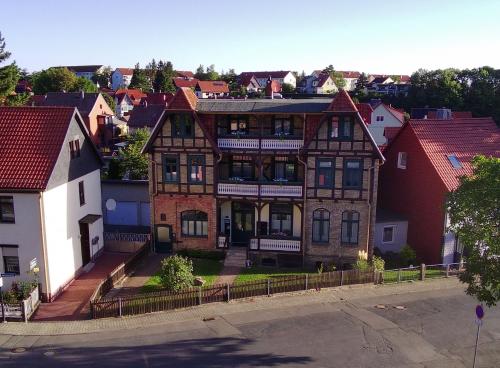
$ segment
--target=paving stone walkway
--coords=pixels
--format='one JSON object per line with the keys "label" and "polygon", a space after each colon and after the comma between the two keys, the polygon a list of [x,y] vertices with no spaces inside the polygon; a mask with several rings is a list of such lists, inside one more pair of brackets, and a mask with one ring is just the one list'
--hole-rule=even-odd
{"label": "paving stone walkway", "polygon": [[80,320],[88,318],[89,300],[99,283],[111,272],[118,266],[127,260],[132,255],[125,253],[116,253],[106,252],[96,259],[95,264],[90,271],[81,275],[73,281],[63,293],[54,301],[50,303],[41,303],[32,320],[35,321],[61,321]]}

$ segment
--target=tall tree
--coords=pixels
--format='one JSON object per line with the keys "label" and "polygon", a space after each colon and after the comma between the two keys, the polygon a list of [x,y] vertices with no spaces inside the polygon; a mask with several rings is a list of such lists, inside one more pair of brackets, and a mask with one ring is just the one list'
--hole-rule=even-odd
{"label": "tall tree", "polygon": [[112,71],[110,66],[105,67],[102,71],[98,73],[94,73],[92,77],[92,81],[101,88],[109,88],[111,81],[111,77]]}
{"label": "tall tree", "polygon": [[367,75],[363,72],[364,73],[361,73],[356,82],[354,91],[355,97],[356,95],[359,99],[360,96],[365,94],[365,89],[368,83],[368,79]]}
{"label": "tall tree", "polygon": [[156,92],[164,92],[175,93],[176,89],[173,83],[173,79],[175,72],[174,72],[172,63],[169,60],[166,64],[161,60],[158,64],[158,70],[156,74],[155,78],[153,82],[153,87]]}
{"label": "tall tree", "polygon": [[220,79],[219,72],[218,74],[215,70],[215,66],[216,65],[212,64],[211,65],[207,67],[205,76],[206,80],[212,80],[210,81],[218,80]]}
{"label": "tall tree", "polygon": [[[20,75],[20,71],[15,62],[12,63],[12,64],[4,66],[0,68],[0,104],[8,96],[13,93],[18,82]],[[5,50],[6,44],[0,31],[0,63],[4,62],[10,57],[11,53]]]}
{"label": "tall tree", "polygon": [[150,91],[152,86],[151,87],[151,82],[148,77],[145,71],[141,69],[139,64],[138,62],[135,66],[129,87],[129,88],[133,88],[140,89],[145,92]]}
{"label": "tall tree", "polygon": [[206,76],[204,67],[201,63],[196,70],[194,77],[200,80],[206,80]]}
{"label": "tall tree", "polygon": [[71,92],[75,92],[80,91],[92,93],[98,92],[98,88],[96,84],[95,84],[90,80],[86,78],[82,77],[77,77],[75,82],[69,91]]}
{"label": "tall tree", "polygon": [[124,150],[120,150],[121,166],[124,172],[128,174],[130,179],[147,179],[148,173],[148,162],[147,155],[141,154],[141,151],[148,139],[150,134],[148,130],[144,128],[145,129],[137,129],[127,140],[128,143]]}
{"label": "tall tree", "polygon": [[346,84],[346,82],[344,78],[343,77],[342,73],[335,71],[334,67],[330,63],[330,65],[323,69],[323,72],[328,73],[337,87],[338,88],[344,88]]}
{"label": "tall tree", "polygon": [[460,277],[461,281],[468,284],[467,293],[476,296],[478,300],[492,306],[500,301],[500,158],[479,156],[472,160],[473,172],[472,176],[460,178],[460,186],[449,194],[447,204],[451,225],[450,229],[454,231],[465,248],[466,271]]}

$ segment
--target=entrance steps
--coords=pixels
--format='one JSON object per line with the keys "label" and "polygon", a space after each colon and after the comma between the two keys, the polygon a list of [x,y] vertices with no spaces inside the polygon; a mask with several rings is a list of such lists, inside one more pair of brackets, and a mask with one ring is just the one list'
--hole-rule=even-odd
{"label": "entrance steps", "polygon": [[224,263],[224,267],[237,267],[244,268],[246,265],[247,256],[247,252],[246,248],[232,248],[228,249]]}

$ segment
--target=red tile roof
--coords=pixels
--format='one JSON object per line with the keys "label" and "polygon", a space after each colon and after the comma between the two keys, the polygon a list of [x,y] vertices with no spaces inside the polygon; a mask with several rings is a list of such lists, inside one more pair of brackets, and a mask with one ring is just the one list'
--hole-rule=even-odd
{"label": "red tile roof", "polygon": [[256,77],[257,78],[266,78],[270,77],[274,79],[275,78],[284,78],[290,73],[292,72],[288,71],[261,71],[259,72],[243,72],[240,74],[240,78],[246,77],[248,75],[252,75]]}
{"label": "red tile roof", "polygon": [[[480,154],[488,156],[500,157],[500,130],[491,118],[468,118],[470,119],[452,120],[410,120],[408,127],[412,129],[432,164],[435,168],[441,179],[449,191],[454,189],[459,185],[459,176],[472,174],[472,168],[470,164],[473,157]],[[452,166],[447,156],[449,155],[456,155],[463,168],[457,169]]]}
{"label": "red tile roof", "polygon": [[178,77],[190,78],[192,78],[194,77],[194,73],[190,71],[181,71],[178,70],[176,71],[175,72]]}
{"label": "red tile roof", "polygon": [[204,93],[229,93],[229,88],[226,82],[224,81],[198,81],[196,89],[199,90]]}
{"label": "red tile roof", "polygon": [[355,105],[348,93],[344,89],[340,89],[338,93],[336,94],[329,107],[327,111],[346,112],[359,112]]}
{"label": "red tile roof", "polygon": [[473,117],[471,111],[452,111],[452,115],[453,119],[468,119]]}
{"label": "red tile roof", "polygon": [[116,70],[121,71],[119,72],[123,75],[133,75],[133,73],[134,69],[132,68],[116,68]]}
{"label": "red tile roof", "polygon": [[323,87],[323,86],[330,77],[328,73],[322,73],[318,75],[317,80],[317,87]]}
{"label": "red tile roof", "polygon": [[181,87],[183,88],[179,88],[167,108],[173,110],[195,110],[197,102],[197,98],[191,88],[185,87]]}
{"label": "red tile roof", "polygon": [[142,98],[141,100],[141,104],[147,103],[149,105],[163,105],[165,106],[173,99],[174,95],[173,93],[147,93],[147,96]]}
{"label": "red tile roof", "polygon": [[147,94],[138,89],[118,89],[115,94],[115,96],[120,102],[121,100],[125,94],[128,95],[134,105],[138,105],[143,97],[147,97]]}
{"label": "red tile roof", "polygon": [[62,147],[70,122],[75,112],[75,108],[65,107],[0,107],[0,166],[0,189],[19,190],[44,190],[47,184]]}
{"label": "red tile roof", "polygon": [[360,72],[354,71],[337,71],[342,74],[343,78],[359,78],[361,74]]}
{"label": "red tile roof", "polygon": [[195,88],[199,80],[195,78],[190,79],[182,78],[184,77],[180,77],[178,78],[173,78],[173,82],[174,84],[177,88],[181,88],[186,87]]}
{"label": "red tile roof", "polygon": [[401,128],[402,127],[385,127],[384,130],[384,135],[387,139],[388,143],[390,143],[394,138],[397,134]]}
{"label": "red tile roof", "polygon": [[403,123],[404,121],[404,110],[400,109],[394,108],[392,106],[383,104],[397,119]]}
{"label": "red tile roof", "polygon": [[370,124],[371,122],[371,115],[373,111],[373,110],[372,106],[368,103],[357,103],[355,105],[359,112],[365,124]]}

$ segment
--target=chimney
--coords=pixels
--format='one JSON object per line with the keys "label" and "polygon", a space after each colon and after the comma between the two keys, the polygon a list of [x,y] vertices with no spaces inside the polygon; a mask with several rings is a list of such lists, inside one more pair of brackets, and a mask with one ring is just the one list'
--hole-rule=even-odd
{"label": "chimney", "polygon": [[147,108],[148,105],[147,100],[144,100],[143,106]]}
{"label": "chimney", "polygon": [[80,95],[81,93],[81,99],[84,99],[85,95],[85,93],[82,89]]}

